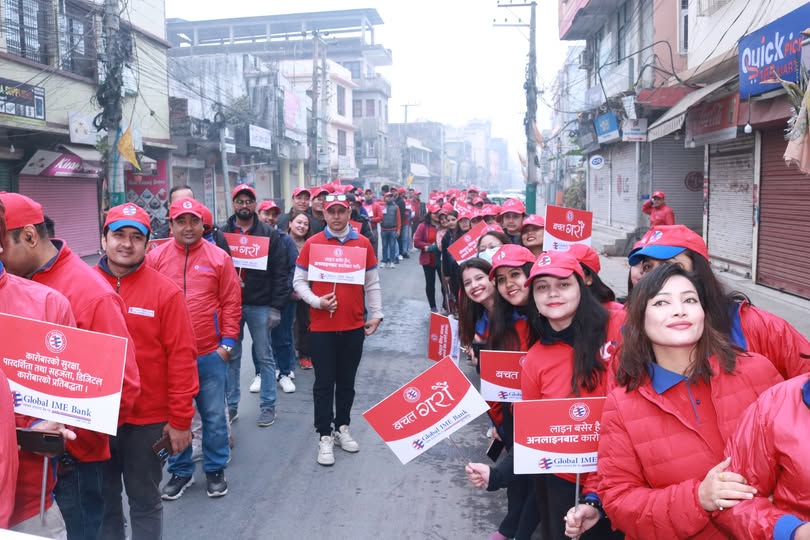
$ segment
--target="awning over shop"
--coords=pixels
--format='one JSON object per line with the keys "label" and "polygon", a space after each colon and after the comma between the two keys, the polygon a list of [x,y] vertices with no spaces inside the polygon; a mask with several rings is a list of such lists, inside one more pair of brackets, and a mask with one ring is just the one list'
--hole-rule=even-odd
{"label": "awning over shop", "polygon": [[680,129],[684,125],[686,113],[689,108],[708,98],[711,94],[737,77],[736,74],[710,84],[687,95],[665,113],[649,127],[648,134],[648,141],[653,141]]}
{"label": "awning over shop", "polygon": [[59,146],[68,152],[77,156],[84,162],[99,163],[102,161],[102,155],[95,148],[87,146],[82,146],[66,144],[60,144]]}
{"label": "awning over shop", "polygon": [[688,87],[681,85],[674,85],[676,86],[661,87],[641,90],[636,97],[636,102],[643,106],[651,108],[671,108],[687,95],[693,92],[694,88]]}
{"label": "awning over shop", "polygon": [[62,153],[43,150],[37,150],[19,174],[22,175],[56,177],[96,177],[100,172],[100,167],[98,162],[87,161],[72,153]]}
{"label": "awning over shop", "polygon": [[411,168],[411,172],[415,177],[428,178],[431,176],[428,168],[426,165],[417,163],[411,163],[410,168]]}

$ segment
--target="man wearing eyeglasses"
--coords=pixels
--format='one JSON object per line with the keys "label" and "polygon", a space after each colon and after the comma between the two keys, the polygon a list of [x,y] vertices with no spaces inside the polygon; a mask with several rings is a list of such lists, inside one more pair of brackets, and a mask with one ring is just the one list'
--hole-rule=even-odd
{"label": "man wearing eyeglasses", "polygon": [[[302,248],[296,263],[293,287],[303,301],[310,305],[310,342],[315,375],[313,390],[315,427],[319,437],[318,464],[331,467],[335,461],[333,449],[336,442],[345,452],[356,453],[360,448],[349,432],[350,416],[355,394],[355,378],[362,354],[364,339],[374,333],[383,319],[380,287],[376,256],[370,242],[350,226],[350,207],[349,196],[345,194],[330,194],[323,197],[327,228],[309,238]],[[365,249],[365,279],[363,285],[307,281],[312,245],[329,245],[337,247],[357,247]],[[368,312],[368,320],[364,320],[364,310]]]}
{"label": "man wearing eyeglasses", "polygon": [[259,270],[236,268],[242,288],[242,315],[240,323],[240,335],[232,351],[228,371],[226,390],[230,423],[237,419],[240,399],[240,381],[242,346],[245,323],[249,328],[252,339],[252,355],[255,373],[250,386],[250,392],[259,392],[259,414],[256,425],[269,428],[276,420],[276,365],[271,346],[271,330],[281,322],[281,312],[287,301],[290,291],[288,280],[288,256],[277,231],[260,220],[256,212],[256,194],[254,189],[245,183],[235,187],[232,193],[233,214],[222,228],[223,232],[270,238],[267,270]]}

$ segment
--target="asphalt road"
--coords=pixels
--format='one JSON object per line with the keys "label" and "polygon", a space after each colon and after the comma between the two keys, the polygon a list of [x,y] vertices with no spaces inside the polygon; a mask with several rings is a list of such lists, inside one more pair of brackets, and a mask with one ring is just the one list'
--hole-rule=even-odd
{"label": "asphalt road", "polygon": [[[232,425],[235,442],[231,463],[226,472],[230,492],[220,499],[209,499],[205,492],[205,476],[198,466],[194,483],[179,500],[164,503],[164,539],[269,539],[280,538],[313,539],[327,537],[341,539],[488,539],[505,513],[505,492],[488,493],[471,488],[464,475],[463,464],[471,460],[485,462],[487,418],[483,415],[453,435],[454,445],[445,440],[404,467],[362,417],[363,412],[431,365],[425,357],[429,309],[424,293],[424,277],[414,257],[393,269],[381,269],[385,320],[376,334],[367,340],[357,378],[357,394],[352,415],[352,432],[362,448],[358,454],[349,454],[335,446],[336,465],[324,468],[316,463],[317,437],[313,427],[311,389],[314,378],[313,371],[296,371],[296,393],[283,395],[279,389],[276,424],[265,429],[255,426],[259,395],[246,392],[253,370],[247,343],[242,364],[242,400],[239,420]],[[477,387],[479,382],[472,367],[463,359],[462,368]]]}

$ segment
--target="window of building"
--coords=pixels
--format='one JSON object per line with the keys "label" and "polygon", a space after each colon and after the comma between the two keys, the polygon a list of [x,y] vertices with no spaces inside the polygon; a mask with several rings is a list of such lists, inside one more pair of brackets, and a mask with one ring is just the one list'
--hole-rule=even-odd
{"label": "window of building", "polygon": [[368,139],[364,141],[364,157],[373,158],[377,158],[377,141],[374,139]]}
{"label": "window of building", "polygon": [[2,30],[5,35],[7,51],[12,54],[43,64],[49,64],[48,38],[53,35],[52,15],[49,11],[50,3],[45,0],[8,0],[4,3],[3,18],[4,23]]}
{"label": "window of building", "polygon": [[368,117],[372,117],[376,116],[375,111],[375,101],[372,99],[367,99],[366,102],[366,116]]}
{"label": "window of building", "polygon": [[345,116],[346,114],[346,92],[344,87],[337,85],[337,111],[338,115]]}
{"label": "window of building", "polygon": [[679,45],[678,49],[680,53],[688,53],[688,24],[689,0],[680,0],[679,25]]}
{"label": "window of building", "polygon": [[90,78],[95,78],[96,72],[95,47],[95,34],[93,26],[93,18],[90,12],[71,3],[66,2],[61,4],[58,21],[59,27],[59,48],[60,68],[73,73]]}
{"label": "window of building", "polygon": [[698,14],[701,16],[710,16],[719,10],[732,2],[732,0],[699,0],[699,5]]}
{"label": "window of building", "polygon": [[616,61],[620,64],[626,55],[627,51],[627,37],[628,21],[627,4],[623,3],[619,8],[617,12],[617,22],[616,45]]}
{"label": "window of building", "polygon": [[357,99],[352,102],[353,106],[352,111],[353,109],[353,118],[358,118],[362,117],[362,100]]}
{"label": "window of building", "polygon": [[350,71],[352,79],[361,79],[361,62],[353,61],[351,62],[343,62],[342,65]]}
{"label": "window of building", "polygon": [[347,134],[345,130],[337,130],[338,148],[338,156],[347,156]]}

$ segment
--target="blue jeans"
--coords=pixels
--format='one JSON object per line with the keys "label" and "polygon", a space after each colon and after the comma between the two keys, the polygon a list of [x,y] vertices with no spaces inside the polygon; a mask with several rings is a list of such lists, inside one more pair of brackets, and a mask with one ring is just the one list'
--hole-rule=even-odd
{"label": "blue jeans", "polygon": [[77,462],[73,468],[69,470],[60,466],[57,482],[54,491],[55,499],[63,515],[68,536],[72,540],[97,540],[100,536],[104,512],[103,481],[103,472],[104,462]]}
{"label": "blue jeans", "polygon": [[393,230],[384,230],[381,232],[382,236],[383,244],[382,263],[392,263],[398,261],[399,248],[397,238],[397,231]]}
{"label": "blue jeans", "polygon": [[276,397],[276,383],[275,372],[276,366],[271,345],[270,329],[267,328],[270,306],[243,305],[239,338],[231,353],[231,360],[228,366],[226,395],[227,394],[228,409],[237,410],[240,400],[240,384],[242,345],[245,324],[247,324],[252,340],[252,355],[254,367],[261,377],[260,402],[260,409],[275,407]]}
{"label": "blue jeans", "polygon": [[407,255],[411,247],[411,224],[406,224],[402,226],[402,231],[399,240],[400,254],[404,256]]}
{"label": "blue jeans", "polygon": [[[228,421],[223,404],[228,367],[216,351],[210,353],[197,358],[200,390],[196,398],[196,405],[202,421],[203,429],[202,447],[203,451],[203,469],[206,473],[225,470],[230,450],[228,435]],[[188,477],[193,475],[195,465],[192,459],[192,445],[190,445],[180,454],[169,458],[168,472],[179,476]]]}
{"label": "blue jeans", "polygon": [[296,302],[290,300],[284,307],[281,312],[281,323],[271,331],[271,342],[273,353],[276,363],[278,369],[282,375],[288,375],[294,371],[295,361],[296,358],[293,337],[293,326],[296,310]]}

